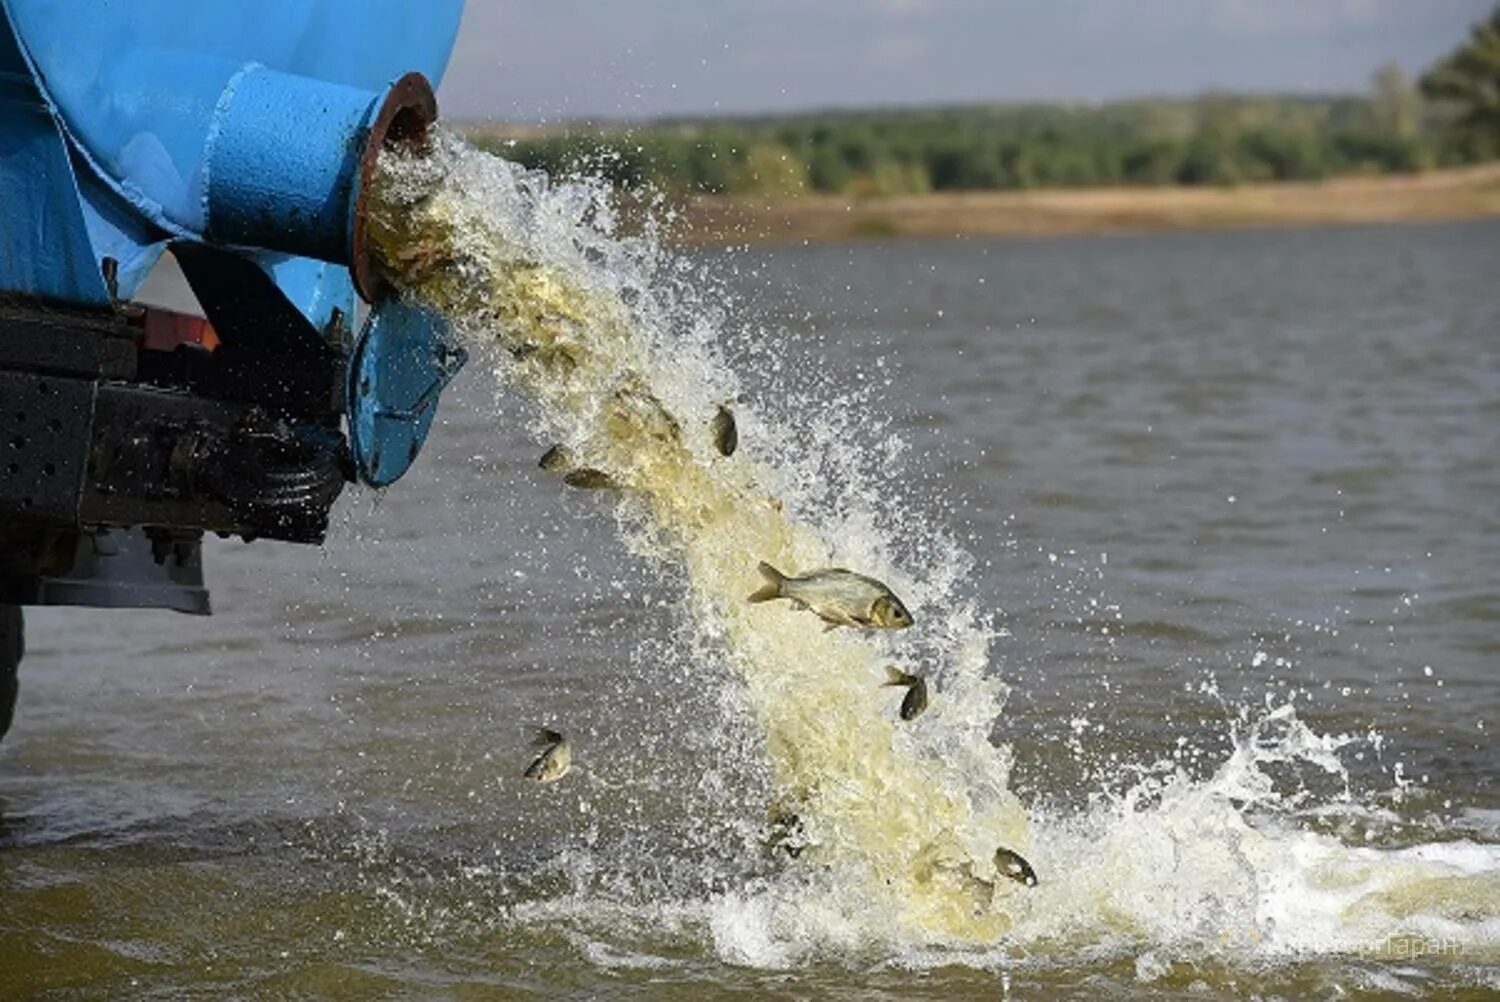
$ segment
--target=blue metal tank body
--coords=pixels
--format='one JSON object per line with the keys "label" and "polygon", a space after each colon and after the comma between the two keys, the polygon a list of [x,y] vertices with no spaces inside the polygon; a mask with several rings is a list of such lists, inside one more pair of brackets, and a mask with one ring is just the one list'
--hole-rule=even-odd
{"label": "blue metal tank body", "polygon": [[[361,275],[355,214],[362,143],[404,74],[439,80],[455,39],[463,0],[0,0],[0,194],[6,225],[0,236],[0,291],[91,306],[129,299],[171,240],[185,240],[232,248],[268,272],[288,301],[319,331],[354,318],[355,286],[371,284]],[[379,328],[401,329],[403,364],[386,366],[375,390],[391,399],[370,399],[351,381],[348,407],[357,471],[369,483],[386,484],[405,471],[425,436],[437,394],[461,358],[443,347],[441,321],[427,317],[425,330],[415,330],[409,311],[382,324],[383,304],[375,303],[374,346],[360,345],[367,362],[380,360]],[[412,420],[375,419],[393,413],[409,413]]]}
{"label": "blue metal tank body", "polygon": [[[72,605],[210,612],[201,559],[204,533],[315,544],[325,537],[333,505],[350,479],[381,487],[405,474],[434,420],[439,394],[464,361],[439,316],[389,294],[364,243],[366,191],[378,155],[394,146],[421,149],[437,112],[433,92],[455,41],[463,0],[0,0],[0,467],[0,738],[16,706],[24,605]],[[140,286],[168,250],[186,287],[169,306]],[[367,322],[355,337],[356,293],[370,304]]]}

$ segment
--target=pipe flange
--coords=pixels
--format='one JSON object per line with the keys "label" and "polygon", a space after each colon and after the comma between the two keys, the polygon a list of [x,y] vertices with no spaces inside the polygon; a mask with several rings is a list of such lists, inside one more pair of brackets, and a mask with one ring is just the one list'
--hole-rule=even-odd
{"label": "pipe flange", "polygon": [[420,72],[410,72],[398,79],[387,91],[373,121],[360,160],[358,186],[354,208],[350,268],[355,289],[364,300],[373,303],[383,294],[385,283],[367,246],[367,200],[378,157],[387,149],[404,149],[410,152],[423,152],[429,148],[431,128],[437,118],[436,98],[430,83]]}

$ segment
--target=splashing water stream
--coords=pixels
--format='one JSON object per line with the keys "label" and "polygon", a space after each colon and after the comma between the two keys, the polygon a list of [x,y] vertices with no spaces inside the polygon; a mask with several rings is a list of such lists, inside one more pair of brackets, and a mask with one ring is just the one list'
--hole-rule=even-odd
{"label": "splashing water stream", "polygon": [[[850,504],[839,524],[801,509],[808,492],[796,469],[750,443],[728,459],[715,452],[709,429],[716,408],[741,392],[715,346],[720,324],[648,222],[643,235],[626,236],[606,191],[588,182],[558,183],[442,136],[424,157],[387,157],[377,178],[371,231],[390,280],[403,293],[445,314],[459,336],[536,405],[538,446],[559,443],[618,483],[622,535],[637,552],[681,565],[689,585],[695,630],[735,669],[764,736],[775,792],[771,815],[797,818],[805,851],[787,868],[822,874],[827,901],[809,923],[787,898],[732,891],[711,920],[719,953],[738,962],[777,964],[798,956],[796,945],[765,940],[822,935],[834,944],[880,941],[924,948],[1037,954],[1145,941],[1161,954],[1226,951],[1276,957],[1321,952],[1379,952],[1404,935],[1453,945],[1453,956],[1486,963],[1500,959],[1500,848],[1461,841],[1391,850],[1353,847],[1291,825],[1268,767],[1295,762],[1340,778],[1339,748],[1351,739],[1316,735],[1284,704],[1242,718],[1229,759],[1205,782],[1168,768],[1080,814],[1027,812],[1008,788],[1010,755],[988,737],[1007,691],[989,668],[994,626],[962,594],[967,557],[955,544],[879,506]],[[916,664],[908,636],[822,630],[817,618],[781,604],[748,604],[762,559],[795,574],[835,563],[878,577],[906,599],[926,640]],[[897,722],[884,671],[893,661],[936,681],[932,710],[911,725]],[[883,445],[862,439],[860,418],[830,400],[825,411],[806,415],[836,466],[848,452]],[[1028,856],[1042,879],[1034,890],[995,877],[991,856],[1002,844]],[[742,428],[762,428],[755,407],[739,406]],[[1163,961],[1147,956],[1137,972],[1148,981]]]}

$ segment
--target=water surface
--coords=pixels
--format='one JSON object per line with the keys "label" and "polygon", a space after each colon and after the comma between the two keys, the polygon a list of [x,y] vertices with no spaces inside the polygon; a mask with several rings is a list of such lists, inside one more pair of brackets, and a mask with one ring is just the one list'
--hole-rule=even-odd
{"label": "water surface", "polygon": [[[785,908],[785,863],[747,849],[745,831],[764,817],[768,778],[732,674],[709,653],[683,663],[681,577],[621,545],[607,499],[567,492],[536,468],[527,408],[476,367],[459,380],[415,472],[383,495],[350,492],[323,549],[216,541],[206,549],[217,614],[206,621],[160,613],[30,609],[22,707],[0,758],[0,990],[107,997],[201,993],[506,997],[521,994],[952,996],[1325,994],[1343,989],[1495,991],[1500,890],[1469,887],[1457,918],[1429,900],[1431,938],[1342,952],[1314,939],[1268,956],[1262,938],[1297,936],[1248,923],[1210,889],[1161,872],[1162,924],[1050,952],[1041,940],[962,951],[873,940],[820,899]],[[1254,734],[1277,793],[1270,829],[1328,834],[1345,846],[1428,853],[1484,874],[1500,841],[1500,638],[1500,296],[1500,224],[757,249],[704,256],[732,288],[725,349],[746,385],[745,449],[837,446],[818,435],[756,424],[785,395],[851,394],[871,417],[871,441],[843,442],[891,472],[891,499],[961,540],[976,564],[959,589],[1003,627],[987,670],[1011,689],[989,737],[1014,755],[1009,785],[1035,815],[1041,910],[1071,829],[1097,834],[1117,795],[1171,798],[1147,782],[1180,768],[1205,798],[1183,809],[1210,828],[1235,791],[1215,781]],[[577,736],[579,767],[566,783],[540,790],[519,780],[528,723],[558,723]],[[1256,723],[1290,701],[1297,725],[1328,743],[1337,771],[1291,752],[1284,725]],[[1449,953],[1442,922],[1464,922],[1492,951]],[[1145,860],[1179,827],[1123,828]],[[1122,894],[1152,885],[1121,876]]]}

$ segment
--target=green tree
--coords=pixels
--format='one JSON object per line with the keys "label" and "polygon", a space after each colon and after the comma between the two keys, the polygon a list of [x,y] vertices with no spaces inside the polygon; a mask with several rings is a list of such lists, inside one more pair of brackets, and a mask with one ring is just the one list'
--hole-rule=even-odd
{"label": "green tree", "polygon": [[1428,98],[1444,103],[1457,110],[1457,126],[1481,149],[1500,150],[1500,3],[1488,19],[1473,26],[1469,39],[1423,75],[1420,81],[1421,90]]}

